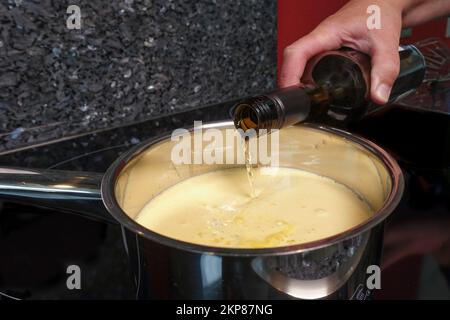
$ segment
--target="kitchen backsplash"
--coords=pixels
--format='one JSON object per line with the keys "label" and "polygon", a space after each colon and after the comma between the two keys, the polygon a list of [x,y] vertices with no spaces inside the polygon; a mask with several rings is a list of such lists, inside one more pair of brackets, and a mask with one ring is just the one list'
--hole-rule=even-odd
{"label": "kitchen backsplash", "polygon": [[[152,118],[160,115],[233,99],[274,88],[276,79],[276,0],[86,0],[82,1],[30,0],[0,0],[0,153],[42,142],[100,129]],[[69,5],[76,5],[80,10],[80,29],[72,29],[75,10],[67,12]]]}

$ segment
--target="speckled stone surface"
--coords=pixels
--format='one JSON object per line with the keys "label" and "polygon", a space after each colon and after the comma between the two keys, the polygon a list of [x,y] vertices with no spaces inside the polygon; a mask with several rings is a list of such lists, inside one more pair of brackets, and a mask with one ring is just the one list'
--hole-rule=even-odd
{"label": "speckled stone surface", "polygon": [[[0,0],[0,152],[66,136],[151,118],[160,115],[228,100],[268,90],[275,86],[276,60],[276,0],[242,0],[226,1],[204,0],[130,0],[117,1],[95,0],[53,1],[49,0]],[[69,16],[66,11],[69,4],[79,5],[81,12],[81,30],[69,30],[65,22]]]}

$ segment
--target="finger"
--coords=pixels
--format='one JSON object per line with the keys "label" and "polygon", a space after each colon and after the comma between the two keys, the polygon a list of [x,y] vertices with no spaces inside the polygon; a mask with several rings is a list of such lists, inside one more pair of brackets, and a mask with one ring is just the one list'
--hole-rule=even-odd
{"label": "finger", "polygon": [[335,35],[329,33],[318,29],[298,40],[285,49],[283,55],[283,62],[280,75],[280,87],[285,87],[298,84],[303,73],[306,64],[309,59],[318,54],[325,51],[336,49],[340,48],[340,42]]}
{"label": "finger", "polygon": [[373,49],[371,61],[372,66],[371,75],[371,87],[370,89],[372,101],[378,104],[384,104],[388,102],[392,87],[399,73],[400,67],[399,55],[398,50],[398,46],[390,46],[380,45]]}

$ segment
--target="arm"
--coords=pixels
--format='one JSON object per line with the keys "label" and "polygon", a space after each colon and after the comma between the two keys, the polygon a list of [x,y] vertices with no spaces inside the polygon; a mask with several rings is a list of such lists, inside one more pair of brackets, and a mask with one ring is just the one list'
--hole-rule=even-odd
{"label": "arm", "polygon": [[421,1],[417,1],[413,6],[409,6],[405,11],[403,17],[403,27],[413,27],[432,20],[439,18],[444,17],[450,13],[450,0],[423,0]]}

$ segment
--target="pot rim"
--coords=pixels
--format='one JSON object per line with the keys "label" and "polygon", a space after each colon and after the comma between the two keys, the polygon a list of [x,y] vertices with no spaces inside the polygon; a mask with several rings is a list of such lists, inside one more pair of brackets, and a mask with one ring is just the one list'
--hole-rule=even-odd
{"label": "pot rim", "polygon": [[[104,175],[101,184],[101,193],[103,202],[109,213],[124,227],[148,240],[177,249],[191,252],[225,256],[235,256],[246,257],[283,255],[299,253],[314,250],[333,245],[344,240],[357,236],[383,222],[393,211],[397,206],[402,197],[404,189],[404,177],[399,165],[390,154],[374,143],[364,138],[337,128],[307,123],[303,123],[302,126],[330,133],[357,144],[381,160],[388,170],[392,183],[391,190],[381,207],[368,219],[352,228],[332,236],[310,242],[286,246],[267,248],[238,248],[216,247],[186,242],[168,237],[145,228],[130,217],[122,210],[115,197],[115,182],[123,168],[133,159],[149,148],[169,139],[171,135],[166,133],[149,139],[135,146],[117,158]],[[232,127],[234,122],[228,121],[204,123],[202,128]],[[187,130],[193,131],[193,127]]]}

